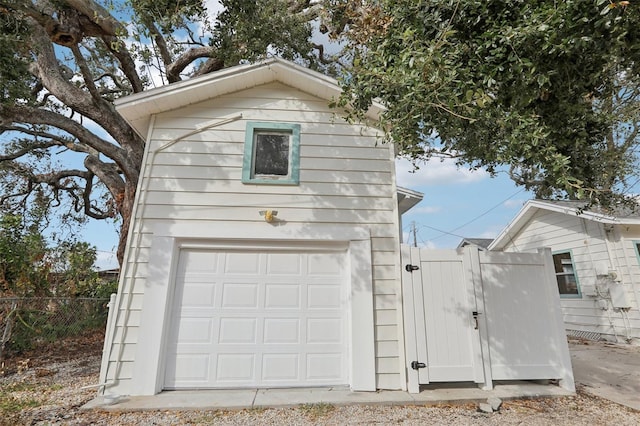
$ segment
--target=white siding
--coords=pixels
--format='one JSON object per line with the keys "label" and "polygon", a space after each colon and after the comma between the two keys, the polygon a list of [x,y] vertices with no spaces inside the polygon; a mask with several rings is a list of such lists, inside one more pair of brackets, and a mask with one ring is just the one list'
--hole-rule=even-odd
{"label": "white siding", "polygon": [[[561,297],[561,305],[567,330],[590,333],[598,333],[615,340],[617,335],[619,340],[628,338],[640,339],[640,314],[637,301],[640,296],[640,269],[633,245],[634,238],[640,241],[640,227],[624,227],[617,225],[613,227],[572,215],[542,210],[538,210],[535,214],[516,235],[511,235],[503,251],[515,251],[522,252],[535,250],[542,247],[550,247],[553,252],[570,250],[578,278],[583,294],[577,298]],[[632,308],[625,312],[613,308],[606,289],[608,285],[621,285]],[[620,278],[619,283],[612,283],[605,276],[609,270],[615,270]],[[600,290],[597,296],[584,295],[585,287],[597,285]],[[609,308],[603,309],[602,304]]]}
{"label": "white siding", "polygon": [[[143,297],[149,272],[148,263],[153,232],[158,226],[187,227],[194,233],[214,223],[223,223],[230,228],[236,227],[240,235],[248,225],[270,227],[257,212],[266,209],[277,210],[281,226],[327,224],[368,227],[371,235],[375,314],[377,384],[379,388],[400,388],[402,384],[398,323],[399,277],[399,244],[393,152],[390,146],[381,144],[376,131],[362,126],[348,124],[326,106],[326,102],[278,83],[272,83],[156,116],[149,149],[154,150],[191,131],[202,123],[242,113],[242,119],[191,136],[147,158],[149,182],[143,181],[139,187],[148,191],[139,195],[138,215],[143,214],[144,220],[133,229],[122,280],[125,292],[134,283],[131,300],[121,301],[107,379],[115,376],[115,353],[122,349],[119,375],[121,393],[125,393],[130,379]],[[241,180],[246,121],[270,121],[300,124],[300,183],[296,186],[244,184]],[[119,346],[125,315],[127,328],[124,347]],[[139,228],[142,233],[140,239],[135,233]]]}

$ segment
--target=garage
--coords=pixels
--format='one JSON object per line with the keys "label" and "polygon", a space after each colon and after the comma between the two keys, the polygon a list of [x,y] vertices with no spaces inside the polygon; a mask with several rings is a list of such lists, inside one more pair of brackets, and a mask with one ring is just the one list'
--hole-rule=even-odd
{"label": "garage", "polygon": [[347,300],[348,277],[346,250],[279,248],[269,248],[216,250],[184,247],[179,253],[167,338],[164,389],[177,389],[245,387],[279,387],[345,385],[349,383],[348,307]]}

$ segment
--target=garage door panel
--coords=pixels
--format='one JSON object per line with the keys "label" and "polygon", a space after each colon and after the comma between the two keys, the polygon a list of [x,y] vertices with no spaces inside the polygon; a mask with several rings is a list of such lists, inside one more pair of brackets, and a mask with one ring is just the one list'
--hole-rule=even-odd
{"label": "garage door panel", "polygon": [[174,376],[176,381],[196,383],[206,383],[210,375],[211,356],[204,354],[175,354],[176,362],[172,364],[170,373]]}
{"label": "garage door panel", "polygon": [[201,251],[183,251],[180,258],[177,273],[178,275],[191,274],[195,275],[209,273],[216,273],[219,271],[220,261],[219,257],[220,253],[207,252]]}
{"label": "garage door panel", "polygon": [[343,373],[343,361],[340,354],[324,353],[313,353],[307,354],[306,361],[306,378],[311,381],[324,380],[331,377],[337,379],[341,377]]}
{"label": "garage door panel", "polygon": [[249,387],[331,385],[347,384],[346,279],[345,252],[272,252],[268,253],[231,251],[223,252],[192,249],[181,251],[175,292],[173,330],[169,335],[165,388],[216,388],[234,386]]}
{"label": "garage door panel", "polygon": [[217,369],[216,375],[219,381],[251,381],[254,377],[255,354],[239,353],[230,353],[228,354],[220,354],[217,358]]}
{"label": "garage door panel", "polygon": [[307,343],[320,344],[330,344],[339,343],[343,340],[342,331],[343,326],[342,322],[338,319],[317,318],[307,319]]}
{"label": "garage door panel", "polygon": [[286,284],[278,283],[265,283],[265,300],[264,307],[267,309],[279,308],[294,309],[300,309],[301,305],[301,286],[297,283]]}
{"label": "garage door panel", "polygon": [[244,309],[249,308],[258,308],[258,283],[235,283],[225,282],[222,286],[222,308],[240,308]]}
{"label": "garage door panel", "polygon": [[297,344],[301,343],[300,336],[300,318],[268,318],[264,320],[264,344]]}
{"label": "garage door panel", "polygon": [[343,304],[341,287],[337,285],[321,284],[308,285],[307,307],[311,309],[319,308],[322,309],[334,309],[339,310]]}
{"label": "garage door panel", "polygon": [[178,327],[178,341],[182,344],[211,344],[213,340],[212,339],[213,321],[211,318],[201,317],[192,318],[186,317],[181,320]]}
{"label": "garage door panel", "polygon": [[269,353],[264,355],[262,361],[262,379],[265,381],[286,381],[299,380],[300,377],[299,370],[300,355],[296,353],[278,354]]}
{"label": "garage door panel", "polygon": [[298,276],[302,274],[302,264],[300,256],[295,253],[275,253],[266,255],[266,272],[269,276],[276,275],[294,275]]}
{"label": "garage door panel", "polygon": [[216,285],[210,282],[196,283],[192,282],[188,287],[184,288],[182,292],[181,302],[183,308],[196,307],[202,307],[213,306],[216,293]]}
{"label": "garage door panel", "polygon": [[260,272],[260,260],[259,253],[228,252],[225,256],[224,265],[224,271],[225,275],[231,275],[235,274],[246,275],[258,275]]}
{"label": "garage door panel", "polygon": [[257,344],[257,319],[253,318],[221,318],[220,321],[219,336],[218,343],[222,344],[235,343]]}

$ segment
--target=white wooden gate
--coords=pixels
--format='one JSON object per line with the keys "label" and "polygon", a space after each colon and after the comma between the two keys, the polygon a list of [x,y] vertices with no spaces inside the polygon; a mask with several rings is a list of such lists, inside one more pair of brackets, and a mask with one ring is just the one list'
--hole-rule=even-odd
{"label": "white wooden gate", "polygon": [[402,246],[404,308],[408,381],[409,392],[418,392],[420,384],[439,382],[476,382],[486,389],[492,389],[492,380],[560,379],[563,387],[574,391],[573,378],[550,250],[545,249],[535,253],[514,253],[482,252],[472,246],[462,250],[429,250]]}

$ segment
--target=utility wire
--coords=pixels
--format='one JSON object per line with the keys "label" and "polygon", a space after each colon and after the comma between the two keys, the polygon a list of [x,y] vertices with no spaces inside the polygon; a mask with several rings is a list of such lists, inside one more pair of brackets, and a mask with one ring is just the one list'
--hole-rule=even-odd
{"label": "utility wire", "polygon": [[461,236],[452,233],[468,225],[485,216],[494,210],[502,205],[507,201],[511,199],[525,190],[526,189],[522,188],[505,199],[501,201],[489,209],[474,218],[463,224],[449,231],[448,232],[429,227],[430,228],[438,231],[442,233],[442,235],[437,236],[431,239],[430,241],[443,237],[445,235],[451,235],[459,237]]}
{"label": "utility wire", "polygon": [[465,237],[454,233],[445,231],[431,226],[426,225],[422,225],[422,227],[428,228],[435,231],[440,232],[442,235],[436,237],[428,240],[426,241],[433,241],[433,240],[445,235],[449,235],[461,238],[465,238]]}

